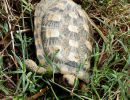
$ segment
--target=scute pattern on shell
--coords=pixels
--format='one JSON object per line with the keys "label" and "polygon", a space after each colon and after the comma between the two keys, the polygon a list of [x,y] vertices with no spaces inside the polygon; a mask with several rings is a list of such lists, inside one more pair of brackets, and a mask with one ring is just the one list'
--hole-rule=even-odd
{"label": "scute pattern on shell", "polygon": [[42,0],[41,1],[36,7],[35,14],[35,23],[34,21],[35,27],[34,35],[35,39],[35,43],[37,52],[37,56],[40,64],[43,64],[45,61],[45,55],[49,56],[58,67],[57,69],[56,67],[56,72],[59,72],[63,74],[72,74],[84,81],[87,82],[89,76],[88,72],[90,65],[90,56],[92,49],[92,45],[90,41],[89,41],[91,37],[88,20],[87,20],[85,11],[78,5],[71,0],[54,0],[53,2],[50,0],[46,1],[46,3]]}

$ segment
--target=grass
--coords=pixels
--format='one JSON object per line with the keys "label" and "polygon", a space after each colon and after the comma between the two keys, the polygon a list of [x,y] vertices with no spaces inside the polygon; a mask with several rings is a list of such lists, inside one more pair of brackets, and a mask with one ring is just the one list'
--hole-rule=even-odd
{"label": "grass", "polygon": [[[91,63],[91,71],[92,73],[90,77],[90,83],[86,85],[87,92],[80,90],[76,90],[72,93],[72,91],[67,87],[62,86],[50,79],[46,76],[42,76],[32,72],[26,69],[25,62],[26,58],[30,58],[37,62],[35,53],[35,49],[33,35],[33,19],[34,5],[37,3],[33,0],[31,3],[26,0],[14,1],[16,0],[2,0],[0,3],[0,99],[5,98],[9,98],[15,100],[21,100],[28,99],[32,96],[38,97],[39,99],[56,100],[85,100],[83,99],[92,100],[130,100],[130,72],[127,70],[130,70],[130,3],[126,0],[117,0],[117,2],[114,0],[104,0],[92,1],[82,0],[81,4],[88,14],[90,16],[93,27],[94,39],[94,43],[92,56]],[[38,92],[41,90],[43,92]]]}

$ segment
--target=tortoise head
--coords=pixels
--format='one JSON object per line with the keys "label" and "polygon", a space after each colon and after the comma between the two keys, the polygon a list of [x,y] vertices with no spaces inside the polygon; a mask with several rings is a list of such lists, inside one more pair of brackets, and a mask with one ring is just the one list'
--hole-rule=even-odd
{"label": "tortoise head", "polygon": [[69,74],[65,74],[64,76],[63,74],[63,78],[64,84],[71,86],[74,86],[75,80],[77,78],[73,75]]}

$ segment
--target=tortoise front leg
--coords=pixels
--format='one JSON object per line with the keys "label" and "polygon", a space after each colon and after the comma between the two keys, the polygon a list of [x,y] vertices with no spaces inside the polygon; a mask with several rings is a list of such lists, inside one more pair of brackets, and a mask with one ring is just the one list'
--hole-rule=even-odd
{"label": "tortoise front leg", "polygon": [[38,66],[37,65],[33,60],[29,59],[28,58],[25,62],[26,65],[29,70],[30,68],[30,70],[39,74],[47,74],[45,73],[52,74],[53,73],[52,69],[53,68],[48,66],[47,68],[40,67]]}

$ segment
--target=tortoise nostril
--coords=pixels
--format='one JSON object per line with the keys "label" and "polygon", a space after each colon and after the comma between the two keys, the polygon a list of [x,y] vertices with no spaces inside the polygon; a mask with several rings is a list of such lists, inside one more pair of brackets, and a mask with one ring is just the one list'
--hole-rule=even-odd
{"label": "tortoise nostril", "polygon": [[69,84],[67,78],[64,78],[64,82],[66,85]]}

